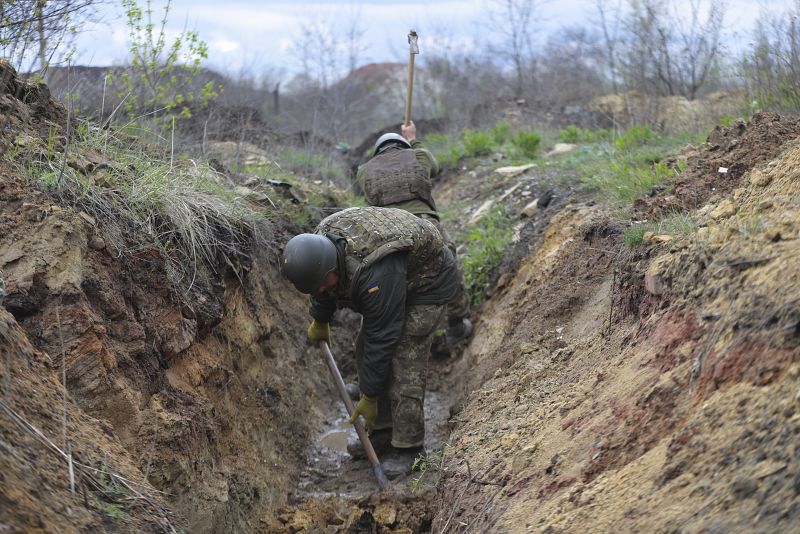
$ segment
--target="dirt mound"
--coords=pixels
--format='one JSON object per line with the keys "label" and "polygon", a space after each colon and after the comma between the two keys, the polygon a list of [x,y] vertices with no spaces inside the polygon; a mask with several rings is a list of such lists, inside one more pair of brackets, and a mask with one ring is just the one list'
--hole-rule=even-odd
{"label": "dirt mound", "polygon": [[68,531],[117,532],[122,531],[173,532],[172,525],[181,523],[168,510],[164,495],[153,488],[113,435],[113,427],[89,416],[75,404],[70,393],[65,399],[59,376],[62,371],[59,361],[33,348],[24,331],[9,313],[0,308],[0,430],[0,449],[2,456],[0,475],[0,529],[11,532],[63,532]]}
{"label": "dirt mound", "polygon": [[706,142],[687,154],[687,166],[680,175],[669,183],[671,188],[653,196],[637,200],[633,205],[640,216],[647,218],[663,214],[669,211],[693,209],[701,205],[714,196],[722,197],[738,186],[742,177],[751,169],[778,156],[784,144],[800,136],[800,120],[768,112],[757,113],[749,122],[737,120],[729,127],[717,126],[708,137]]}
{"label": "dirt mound", "polygon": [[45,84],[22,79],[18,77],[16,72],[8,61],[0,58],[0,153],[4,153],[19,134],[30,132],[46,140],[52,129],[60,130],[66,125],[67,113],[65,107],[52,99],[48,88]]}
{"label": "dirt mound", "polygon": [[[465,407],[458,415],[432,529],[449,533],[467,524],[476,530],[561,532],[584,531],[789,531],[800,518],[797,484],[800,462],[794,442],[800,430],[797,384],[800,354],[800,272],[797,261],[800,251],[800,185],[796,171],[800,158],[800,143],[788,142],[796,123],[764,114],[756,118],[752,140],[729,133],[726,154],[735,153],[740,145],[750,143],[753,154],[737,153],[752,168],[725,187],[729,195],[715,199],[692,214],[701,224],[697,233],[633,254],[623,250],[620,237],[596,206],[562,211],[551,218],[545,238],[484,308],[460,372],[469,377]],[[722,140],[708,161],[694,160],[694,169],[715,167]],[[638,305],[626,307],[623,300],[636,291]],[[770,128],[785,137],[759,145],[759,139],[771,140]],[[627,287],[628,272],[640,282]],[[782,156],[767,163],[770,156],[782,151]]]}
{"label": "dirt mound", "polygon": [[[311,436],[333,408],[327,399],[334,398],[322,359],[308,360],[304,336],[307,319],[306,300],[285,283],[276,264],[275,247],[241,243],[243,255],[213,266],[214,278],[177,287],[172,260],[147,237],[131,230],[110,236],[109,226],[79,208],[82,196],[51,196],[33,188],[16,173],[32,159],[38,164],[62,160],[66,142],[63,107],[24,88],[32,87],[4,69],[4,93],[0,95],[3,153],[0,165],[0,262],[5,288],[4,308],[11,312],[42,359],[53,362],[53,369],[64,369],[71,408],[94,420],[101,432],[73,426],[70,430],[86,464],[102,470],[103,450],[126,477],[166,493],[157,501],[177,512],[191,532],[251,531],[261,515],[282,506],[301,474]],[[40,519],[61,515],[58,530],[102,530],[88,494],[66,492],[61,459],[38,456],[19,477],[48,488],[61,484],[56,500],[36,489],[25,503],[25,514],[6,519],[16,506],[1,506],[0,524],[22,525],[19,530],[35,528]],[[152,531],[160,519],[138,499],[116,496],[109,513],[124,518],[126,527],[107,526],[112,530]],[[29,378],[24,362],[3,372],[3,400],[19,410],[42,392],[31,377],[31,390],[15,387]],[[10,454],[2,454],[2,472],[15,472],[11,465],[32,441],[13,429],[14,422],[4,418],[1,427]],[[102,174],[114,161],[103,154],[76,154],[73,148],[67,159],[70,166],[88,158],[105,164],[80,165],[82,179],[103,188]],[[43,398],[30,422],[55,437],[61,415],[52,396]],[[278,212],[271,214],[274,242],[287,241],[290,226]],[[60,382],[51,371],[51,387],[60,391]]]}

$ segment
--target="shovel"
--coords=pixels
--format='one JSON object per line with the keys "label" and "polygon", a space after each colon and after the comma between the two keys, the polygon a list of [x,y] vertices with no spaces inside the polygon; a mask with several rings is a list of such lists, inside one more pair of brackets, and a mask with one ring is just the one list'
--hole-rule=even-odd
{"label": "shovel", "polygon": [[[382,468],[376,453],[369,439],[365,429],[359,418],[354,424],[355,429],[360,440],[366,452],[367,457],[371,464],[380,489],[387,487],[389,482]],[[349,395],[346,390],[345,384],[336,364],[327,342],[322,341],[320,342],[326,362],[330,370],[335,382],[341,398],[345,404],[348,414],[351,415],[354,410],[354,405]]]}

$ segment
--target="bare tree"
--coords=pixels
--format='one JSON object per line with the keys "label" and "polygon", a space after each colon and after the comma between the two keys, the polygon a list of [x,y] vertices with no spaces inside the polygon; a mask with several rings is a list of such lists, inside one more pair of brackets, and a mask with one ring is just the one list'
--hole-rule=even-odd
{"label": "bare tree", "polygon": [[500,40],[492,45],[491,50],[498,56],[511,64],[514,70],[513,92],[515,97],[520,98],[528,81],[532,55],[532,27],[535,21],[535,17],[539,15],[543,0],[490,0],[487,19],[490,32],[497,33]]}
{"label": "bare tree", "polygon": [[753,44],[741,60],[741,73],[752,97],[759,109],[771,109],[779,111],[796,113],[800,112],[800,0],[795,0],[794,5],[778,15],[771,16],[764,11],[757,21],[753,36]]}
{"label": "bare tree", "polygon": [[724,0],[688,0],[688,12],[676,3],[663,0],[627,0],[626,4],[614,3],[608,0],[596,0],[595,4],[605,42],[607,63],[613,86],[657,96],[683,96],[691,100],[697,98],[701,92],[714,85],[722,55],[721,39],[726,5]]}
{"label": "bare tree", "polygon": [[9,58],[21,72],[30,71],[37,67],[42,76],[58,53],[63,56],[70,54],[69,45],[85,23],[96,20],[97,7],[103,0],[0,0],[0,54]]}

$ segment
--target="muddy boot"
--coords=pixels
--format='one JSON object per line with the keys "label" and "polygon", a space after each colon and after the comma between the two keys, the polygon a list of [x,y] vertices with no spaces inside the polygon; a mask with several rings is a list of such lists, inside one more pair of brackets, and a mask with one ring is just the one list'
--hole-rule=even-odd
{"label": "muddy boot", "polygon": [[459,319],[450,318],[448,321],[448,327],[446,330],[446,339],[448,347],[452,347],[462,341],[467,339],[471,336],[473,329],[471,321],[467,317]]}
{"label": "muddy boot", "polygon": [[[376,453],[380,458],[381,454],[387,452],[391,447],[392,430],[390,429],[375,430],[370,434],[369,438]],[[347,452],[355,459],[359,459],[366,458],[366,451],[360,440],[357,437],[355,441],[348,441],[347,448]]]}
{"label": "muddy boot", "polygon": [[356,403],[360,400],[360,390],[358,384],[352,383],[348,383],[344,386],[351,400]]}
{"label": "muddy boot", "polygon": [[381,458],[381,465],[388,479],[393,480],[400,477],[408,475],[412,473],[412,467],[415,460],[419,455],[424,455],[424,451],[423,447],[404,448],[399,448],[391,447],[391,449],[384,458]]}

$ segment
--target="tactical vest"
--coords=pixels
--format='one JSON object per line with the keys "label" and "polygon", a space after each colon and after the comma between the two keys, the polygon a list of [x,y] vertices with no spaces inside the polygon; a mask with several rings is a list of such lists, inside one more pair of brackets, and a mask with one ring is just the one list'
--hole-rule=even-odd
{"label": "tactical vest", "polygon": [[416,199],[424,201],[435,212],[436,206],[431,194],[432,186],[429,171],[417,160],[415,150],[411,149],[389,149],[370,160],[362,166],[364,170],[364,192],[367,202],[373,206],[390,206],[398,203]]}
{"label": "tactical vest", "polygon": [[323,235],[333,233],[345,239],[347,243],[345,258],[348,285],[337,297],[351,300],[355,299],[356,283],[362,270],[367,268],[390,254],[403,251],[407,252],[407,291],[411,292],[435,279],[439,274],[446,260],[443,252],[444,242],[440,234],[432,223],[403,210],[386,208],[368,207],[364,208],[349,208],[333,214],[324,219],[316,228],[316,233]]}

